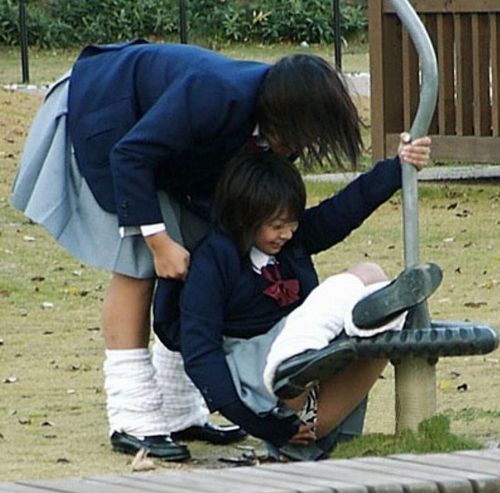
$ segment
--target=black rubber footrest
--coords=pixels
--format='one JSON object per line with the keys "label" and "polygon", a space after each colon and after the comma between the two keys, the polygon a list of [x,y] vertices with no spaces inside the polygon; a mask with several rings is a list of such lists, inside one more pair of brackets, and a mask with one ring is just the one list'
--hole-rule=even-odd
{"label": "black rubber footrest", "polygon": [[278,366],[273,385],[274,393],[283,400],[298,396],[308,387],[333,376],[357,359],[380,358],[395,360],[411,357],[425,358],[432,362],[443,356],[451,356],[485,354],[495,350],[499,344],[499,337],[495,329],[487,326],[463,322],[433,322],[429,328],[405,329],[401,331],[391,331],[369,338],[352,338],[342,335],[327,346],[317,351],[311,350],[290,358]]}
{"label": "black rubber footrest", "polygon": [[397,360],[406,357],[419,357],[433,359],[445,356],[452,356],[482,354],[489,353],[498,347],[499,341],[497,332],[491,327],[466,323],[432,323],[430,328],[421,328],[387,332],[370,338],[356,338],[356,346],[359,358],[387,358]]}

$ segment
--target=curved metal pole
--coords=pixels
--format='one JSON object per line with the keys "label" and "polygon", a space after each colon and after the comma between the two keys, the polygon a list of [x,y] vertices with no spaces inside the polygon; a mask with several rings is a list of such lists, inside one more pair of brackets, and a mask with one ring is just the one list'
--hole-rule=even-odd
{"label": "curved metal pole", "polygon": [[[438,94],[438,69],[436,55],[430,38],[425,27],[408,0],[389,0],[399,18],[409,34],[415,46],[419,57],[421,72],[420,99],[418,109],[410,130],[410,135],[412,140],[427,134],[435,110]],[[417,171],[413,166],[403,163],[402,172],[404,246],[405,266],[416,265],[419,261],[418,199]],[[423,303],[415,312],[410,323],[412,327],[430,327],[430,318],[426,303]]]}
{"label": "curved metal pole", "polygon": [[[408,0],[389,0],[405,28],[406,28],[414,44],[419,56],[421,71],[421,79],[420,100],[417,112],[410,130],[410,134],[412,139],[426,135],[434,113],[438,94],[438,70],[435,52],[431,41],[425,27]],[[418,251],[418,221],[417,180],[417,171],[413,166],[403,163],[403,192],[405,196],[404,203],[405,247],[405,266],[417,264],[419,260]]]}
{"label": "curved metal pole", "polygon": [[[433,415],[436,410],[436,381],[435,368],[426,360],[419,358],[407,358],[395,366],[396,388],[396,431],[407,429],[416,429],[421,421]],[[412,39],[419,57],[421,78],[419,106],[410,130],[410,135],[412,140],[427,134],[435,109],[438,93],[438,72],[436,56],[433,46],[425,27],[408,0],[388,0]],[[405,266],[410,266],[419,263],[418,199],[417,170],[407,163],[402,163],[403,219]],[[406,328],[430,327],[431,323],[427,303],[423,303],[414,309]]]}

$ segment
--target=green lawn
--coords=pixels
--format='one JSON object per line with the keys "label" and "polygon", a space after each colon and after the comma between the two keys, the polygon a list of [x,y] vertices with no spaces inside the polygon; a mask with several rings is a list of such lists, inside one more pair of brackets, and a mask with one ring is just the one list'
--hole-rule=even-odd
{"label": "green lawn", "polygon": [[[50,83],[71,67],[80,50],[76,49],[64,50],[49,50],[29,49],[29,63],[30,83],[38,85]],[[323,56],[333,62],[333,46],[313,45],[309,48],[286,44],[282,45],[256,45],[234,44],[227,47],[221,47],[220,51],[232,57],[271,62],[282,56],[292,53],[313,53]],[[20,83],[22,79],[21,64],[21,57],[19,48],[12,48],[0,47],[0,85]],[[368,72],[369,64],[368,49],[366,45],[354,46],[343,53],[343,69],[346,73],[357,72]]]}

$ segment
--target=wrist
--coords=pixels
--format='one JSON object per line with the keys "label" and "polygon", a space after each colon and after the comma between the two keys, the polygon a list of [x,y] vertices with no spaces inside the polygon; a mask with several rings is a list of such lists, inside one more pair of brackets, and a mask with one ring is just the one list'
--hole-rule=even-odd
{"label": "wrist", "polygon": [[165,247],[167,245],[172,241],[168,234],[167,235],[166,229],[162,231],[158,232],[144,237],[144,240],[150,249],[154,252]]}

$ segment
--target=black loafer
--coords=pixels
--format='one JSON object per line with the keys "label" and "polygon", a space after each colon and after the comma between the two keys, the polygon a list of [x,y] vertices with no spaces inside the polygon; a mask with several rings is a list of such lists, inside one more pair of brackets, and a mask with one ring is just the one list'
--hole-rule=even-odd
{"label": "black loafer", "polygon": [[182,441],[198,440],[207,442],[213,444],[220,444],[222,445],[237,442],[243,439],[247,436],[247,433],[238,426],[234,425],[220,426],[208,422],[201,426],[192,426],[184,430],[171,433],[172,439]]}
{"label": "black loafer", "polygon": [[324,380],[332,377],[347,366],[352,362],[357,359],[358,355],[356,348],[355,341],[349,338],[339,337],[333,341],[327,346],[319,350],[309,350],[289,358],[281,363],[278,367],[275,374],[273,382],[273,391],[280,399],[290,399],[296,397],[302,393],[307,389]]}
{"label": "black loafer", "polygon": [[183,461],[191,458],[188,448],[184,445],[177,444],[167,435],[148,436],[140,439],[126,433],[115,431],[110,438],[113,449],[118,452],[135,455],[140,449],[146,449],[149,456],[159,458],[165,461]]}
{"label": "black loafer", "polygon": [[425,301],[440,285],[442,278],[442,271],[435,263],[426,263],[409,267],[401,272],[398,277],[386,286],[372,293],[358,302],[352,312],[352,318],[355,325],[361,329],[369,329],[382,326],[405,311]]}

